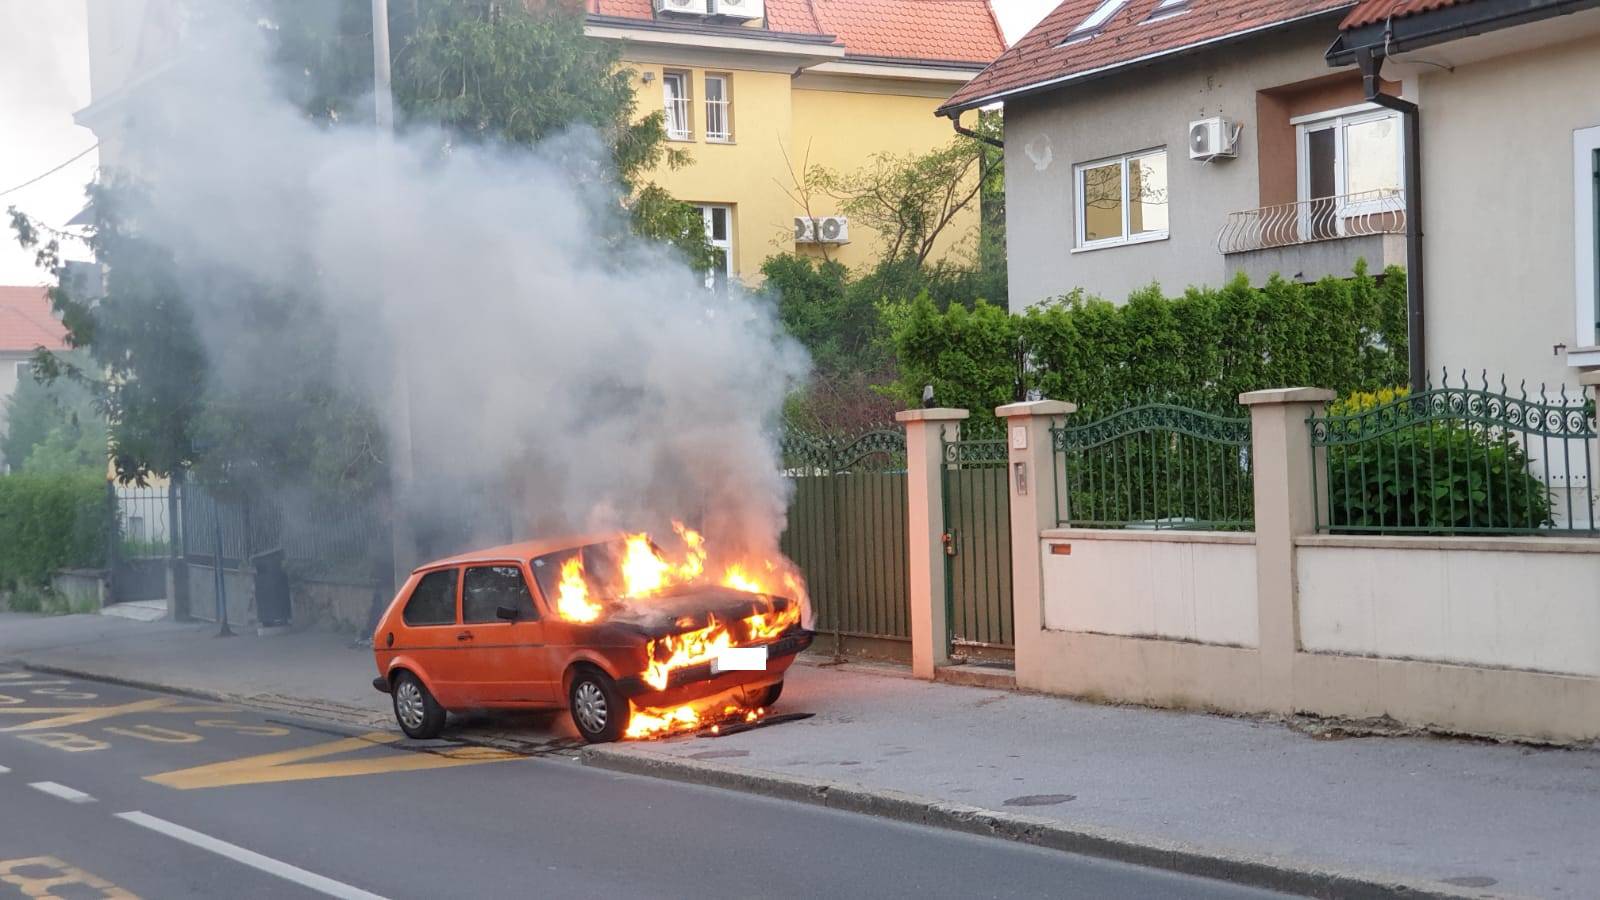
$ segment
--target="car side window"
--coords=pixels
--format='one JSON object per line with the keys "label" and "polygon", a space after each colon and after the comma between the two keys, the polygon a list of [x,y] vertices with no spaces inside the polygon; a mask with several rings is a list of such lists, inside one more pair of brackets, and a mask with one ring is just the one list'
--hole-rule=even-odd
{"label": "car side window", "polygon": [[464,623],[488,623],[498,621],[498,607],[508,607],[518,610],[519,619],[526,620],[536,619],[537,615],[527,584],[520,567],[510,565],[469,567],[464,575],[462,610]]}
{"label": "car side window", "polygon": [[452,625],[456,622],[455,594],[457,571],[452,569],[429,572],[421,578],[408,600],[403,612],[403,620],[409,626]]}

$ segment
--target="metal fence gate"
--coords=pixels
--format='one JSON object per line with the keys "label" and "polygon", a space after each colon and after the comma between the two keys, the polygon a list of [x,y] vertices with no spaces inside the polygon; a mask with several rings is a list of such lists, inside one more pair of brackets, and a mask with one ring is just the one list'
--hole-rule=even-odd
{"label": "metal fence gate", "polygon": [[1012,590],[1011,534],[1008,474],[1008,451],[1003,437],[948,438],[942,440],[941,494],[945,526],[946,612],[952,656],[1007,657],[1014,645]]}
{"label": "metal fence gate", "polygon": [[816,615],[815,630],[834,637],[834,651],[839,652],[844,638],[862,638],[909,643],[907,492],[904,432],[886,430],[839,438],[820,438],[794,433],[783,436],[782,447],[786,474],[795,488],[780,549],[804,572]]}

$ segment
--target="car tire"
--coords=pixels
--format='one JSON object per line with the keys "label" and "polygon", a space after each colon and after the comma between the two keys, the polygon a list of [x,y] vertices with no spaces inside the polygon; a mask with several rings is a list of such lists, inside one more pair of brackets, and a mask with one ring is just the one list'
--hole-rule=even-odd
{"label": "car tire", "polygon": [[761,707],[769,709],[775,705],[782,693],[784,682],[780,680],[766,689],[760,704]]}
{"label": "car tire", "polygon": [[632,711],[628,700],[621,695],[612,679],[596,669],[587,668],[578,670],[573,679],[569,691],[569,708],[574,725],[587,743],[605,743],[619,740],[626,731]]}
{"label": "car tire", "polygon": [[409,671],[402,671],[395,678],[391,692],[396,719],[402,730],[409,738],[422,740],[436,738],[441,732],[446,720],[446,712],[419,678]]}

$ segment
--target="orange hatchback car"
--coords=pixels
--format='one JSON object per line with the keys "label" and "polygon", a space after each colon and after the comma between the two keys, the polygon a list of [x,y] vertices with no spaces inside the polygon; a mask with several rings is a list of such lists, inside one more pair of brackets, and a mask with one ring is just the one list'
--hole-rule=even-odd
{"label": "orange hatchback car", "polygon": [[[568,708],[579,733],[588,742],[614,741],[625,734],[634,708],[674,707],[728,694],[751,706],[772,706],[795,655],[810,645],[813,635],[799,624],[798,606],[790,599],[709,586],[685,586],[627,604],[605,592],[624,550],[619,539],[524,542],[440,560],[415,569],[379,623],[373,641],[378,673],[373,686],[391,695],[398,725],[412,738],[432,738],[442,731],[449,710]],[[563,566],[572,569],[579,560],[603,610],[590,621],[573,621],[558,614]],[[724,665],[722,650],[741,647],[738,664]],[[719,641],[702,640],[714,631]]]}

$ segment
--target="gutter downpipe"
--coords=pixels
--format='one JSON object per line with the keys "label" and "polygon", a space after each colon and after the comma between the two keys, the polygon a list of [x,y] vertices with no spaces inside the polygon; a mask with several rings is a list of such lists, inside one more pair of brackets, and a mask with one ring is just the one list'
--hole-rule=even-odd
{"label": "gutter downpipe", "polygon": [[1362,72],[1365,97],[1368,101],[1401,113],[1404,120],[1404,132],[1407,282],[1408,365],[1411,389],[1414,393],[1426,391],[1428,376],[1426,346],[1421,170],[1420,161],[1420,109],[1417,104],[1382,92],[1379,74],[1383,57],[1375,56],[1371,47],[1363,47],[1356,51],[1356,60]]}
{"label": "gutter downpipe", "polygon": [[1004,149],[1003,140],[981,134],[965,127],[960,122],[959,117],[961,113],[957,112],[948,116],[956,133],[969,138],[975,139],[994,147]]}

